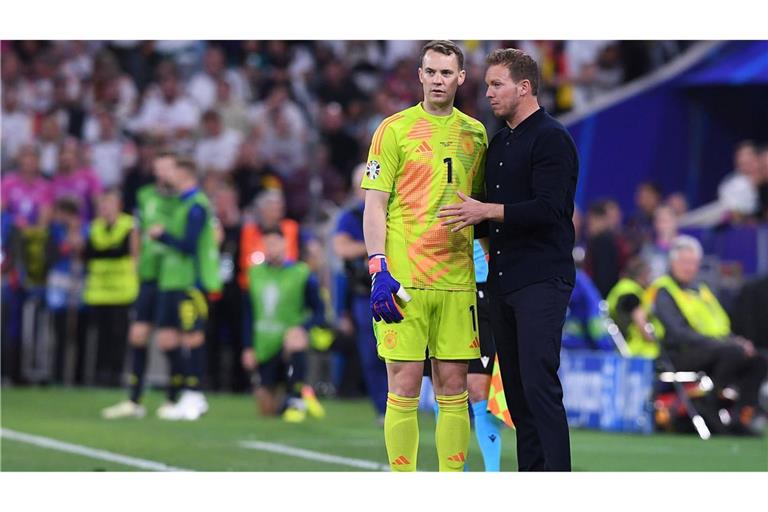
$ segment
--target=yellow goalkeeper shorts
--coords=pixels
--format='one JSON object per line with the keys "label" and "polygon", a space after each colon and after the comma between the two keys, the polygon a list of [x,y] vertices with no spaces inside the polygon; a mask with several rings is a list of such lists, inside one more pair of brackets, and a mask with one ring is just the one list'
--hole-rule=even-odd
{"label": "yellow goalkeeper shorts", "polygon": [[386,323],[382,320],[373,322],[378,354],[381,359],[396,361],[423,361],[425,357],[425,349],[429,349],[429,357],[444,360],[467,360],[480,358],[480,348],[478,332],[476,293],[472,291],[458,291],[430,290],[406,288],[412,299],[408,304],[396,297],[397,303],[404,317],[400,323]]}

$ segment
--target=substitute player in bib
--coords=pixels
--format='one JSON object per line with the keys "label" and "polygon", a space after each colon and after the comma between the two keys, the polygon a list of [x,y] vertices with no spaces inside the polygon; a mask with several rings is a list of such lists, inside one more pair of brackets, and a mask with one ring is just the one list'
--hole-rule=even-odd
{"label": "substitute player in bib", "polygon": [[204,369],[204,336],[208,310],[206,294],[221,292],[221,286],[219,252],[215,234],[215,220],[208,199],[198,186],[196,165],[191,160],[178,157],[172,175],[171,183],[178,196],[178,203],[166,223],[153,225],[149,229],[149,235],[165,247],[160,266],[158,281],[158,336],[161,348],[166,351],[174,351],[181,345],[188,353],[187,359],[182,361],[185,388],[175,406],[159,417],[171,420],[196,420],[208,411],[208,405],[201,390],[201,382]]}
{"label": "substitute player in bib", "polygon": [[432,362],[433,383],[440,412],[435,430],[440,471],[462,471],[466,459],[470,433],[468,410],[467,375],[468,360],[479,358],[473,256],[473,235],[471,231],[454,233],[442,226],[436,216],[441,206],[449,204],[459,191],[466,194],[482,195],[484,159],[487,143],[486,131],[481,123],[457,110],[453,105],[457,89],[464,82],[463,55],[459,47],[450,41],[433,41],[423,46],[418,74],[423,87],[424,101],[384,120],[373,136],[366,173],[361,186],[367,191],[364,215],[364,234],[372,277],[371,306],[379,356],[387,362],[388,396],[385,418],[385,442],[391,467],[395,471],[416,471],[418,444],[417,409],[426,347]]}
{"label": "substitute player in bib", "polygon": [[[154,183],[148,184],[139,189],[137,195],[136,224],[133,243],[138,246],[138,272],[140,283],[139,293],[134,305],[134,318],[130,327],[128,339],[131,353],[131,373],[129,377],[129,399],[102,410],[102,418],[113,419],[128,417],[145,417],[146,411],[141,401],[147,358],[147,344],[155,322],[157,307],[157,283],[163,250],[163,246],[149,236],[148,230],[153,225],[167,222],[177,203],[177,197],[170,184],[171,176],[176,164],[176,154],[169,151],[159,151],[153,161]],[[177,400],[182,377],[181,354],[180,347],[166,351],[169,363],[169,382],[167,400],[158,410],[158,415],[163,416]]]}

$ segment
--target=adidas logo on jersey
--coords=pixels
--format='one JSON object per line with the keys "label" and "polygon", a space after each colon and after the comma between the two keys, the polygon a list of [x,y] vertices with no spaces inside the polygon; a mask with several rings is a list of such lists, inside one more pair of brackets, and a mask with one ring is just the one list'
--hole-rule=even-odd
{"label": "adidas logo on jersey", "polygon": [[456,454],[448,457],[448,460],[454,462],[465,462],[465,457],[463,452],[459,452]]}
{"label": "adidas logo on jersey", "polygon": [[472,341],[469,346],[469,348],[479,348],[480,346],[479,340],[476,336]]}
{"label": "adidas logo on jersey", "polygon": [[426,141],[422,141],[420,145],[416,148],[416,152],[419,153],[430,153],[433,151],[431,147]]}

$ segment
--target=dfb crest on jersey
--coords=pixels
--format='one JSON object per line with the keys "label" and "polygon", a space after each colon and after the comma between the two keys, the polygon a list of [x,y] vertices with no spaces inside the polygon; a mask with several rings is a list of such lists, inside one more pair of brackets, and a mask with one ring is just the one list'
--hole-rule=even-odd
{"label": "dfb crest on jersey", "polygon": [[369,179],[374,180],[379,176],[380,172],[380,166],[379,162],[375,160],[372,160],[368,162],[366,170],[366,174]]}

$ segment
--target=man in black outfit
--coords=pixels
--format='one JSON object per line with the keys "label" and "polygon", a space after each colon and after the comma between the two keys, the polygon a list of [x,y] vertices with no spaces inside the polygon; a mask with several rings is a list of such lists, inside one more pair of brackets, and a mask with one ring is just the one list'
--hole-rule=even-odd
{"label": "man in black outfit", "polygon": [[532,58],[517,49],[499,49],[488,55],[485,80],[488,86],[486,95],[496,116],[505,120],[507,125],[493,137],[487,152],[485,174],[487,203],[479,202],[460,193],[461,203],[445,206],[439,216],[452,218],[445,225],[455,224],[453,231],[488,220],[490,243],[490,266],[488,285],[491,296],[491,320],[508,405],[517,429],[518,470],[571,471],[569,433],[558,374],[561,336],[566,310],[575,281],[575,268],[572,256],[575,235],[572,219],[578,170],[578,158],[574,142],[564,127],[539,106],[536,96],[539,84],[538,66]]}

